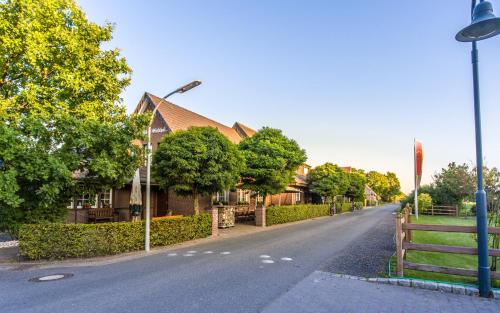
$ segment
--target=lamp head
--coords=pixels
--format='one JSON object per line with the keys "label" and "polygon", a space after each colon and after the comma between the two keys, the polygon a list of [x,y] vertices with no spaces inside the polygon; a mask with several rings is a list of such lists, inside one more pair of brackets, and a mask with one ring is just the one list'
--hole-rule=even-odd
{"label": "lamp head", "polygon": [[493,8],[491,3],[487,1],[482,1],[475,6],[473,11],[471,24],[460,31],[455,37],[457,41],[464,42],[470,42],[483,40],[494,36],[500,34],[500,18],[495,17],[493,12]]}
{"label": "lamp head", "polygon": [[201,83],[201,81],[196,80],[182,87],[181,87],[176,91],[179,93],[184,93],[200,85]]}

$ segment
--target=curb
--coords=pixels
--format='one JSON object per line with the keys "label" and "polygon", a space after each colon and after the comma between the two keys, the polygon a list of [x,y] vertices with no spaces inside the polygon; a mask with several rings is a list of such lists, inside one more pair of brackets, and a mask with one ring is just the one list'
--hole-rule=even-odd
{"label": "curb", "polygon": [[[479,296],[479,291],[477,287],[446,283],[426,281],[417,279],[395,278],[370,278],[341,274],[332,273],[332,276],[342,278],[357,280],[373,283],[394,285],[395,286],[407,287],[449,293],[460,295],[475,296]],[[492,290],[494,300],[500,300],[500,289],[496,289]]]}
{"label": "curb", "polygon": [[13,240],[9,241],[4,241],[0,242],[0,249],[3,248],[7,248],[14,247],[18,246],[18,241],[16,240]]}

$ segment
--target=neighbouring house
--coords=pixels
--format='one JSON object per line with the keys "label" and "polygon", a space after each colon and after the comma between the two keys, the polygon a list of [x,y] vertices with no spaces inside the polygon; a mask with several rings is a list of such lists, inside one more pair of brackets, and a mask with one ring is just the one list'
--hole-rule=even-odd
{"label": "neighbouring house", "polygon": [[[216,128],[232,142],[236,144],[242,140],[255,134],[255,130],[239,122],[230,127],[169,102],[149,93],[145,93],[139,102],[134,113],[143,113],[147,111],[151,111],[162,101],[152,122],[152,148],[154,152],[160,141],[165,134],[179,130],[185,130],[194,126],[203,127],[208,126]],[[115,215],[114,219],[118,221],[130,221],[129,203],[131,191],[131,183],[120,189],[106,191],[94,197],[82,195],[75,198],[69,209],[68,222],[88,222],[88,209],[98,207],[111,207]],[[158,184],[152,181],[151,188],[151,213],[153,217],[169,215],[192,215],[194,212],[191,198],[178,196],[173,190],[162,190]],[[289,185],[283,194],[266,197],[265,201],[266,205],[290,204],[304,203],[310,199],[310,195],[307,189],[306,178],[310,166],[304,164],[297,169],[297,174],[293,183]],[[251,197],[251,191],[236,188],[220,192],[212,196],[200,197],[199,203],[201,211],[210,209],[215,204],[250,206],[255,206],[255,201],[262,202],[262,197]],[[143,205],[145,202],[146,167],[141,167],[140,172],[140,179],[142,187]],[[139,142],[145,147],[147,142]]]}
{"label": "neighbouring house", "polygon": [[[367,185],[365,185],[365,191],[364,189],[365,199],[365,206],[368,205],[374,205],[378,204],[379,198],[379,196]],[[346,167],[341,167],[341,168],[344,172],[349,173],[349,174],[353,172],[353,168],[350,166],[344,166]]]}
{"label": "neighbouring house", "polygon": [[365,185],[365,205],[377,205],[379,200],[379,196],[367,185]]}

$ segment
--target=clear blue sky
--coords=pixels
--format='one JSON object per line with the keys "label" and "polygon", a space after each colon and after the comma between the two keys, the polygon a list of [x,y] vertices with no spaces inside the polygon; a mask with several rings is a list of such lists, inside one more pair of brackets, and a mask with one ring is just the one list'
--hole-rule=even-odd
{"label": "clear blue sky", "polygon": [[[162,96],[177,87],[194,79],[202,80],[204,84],[188,93],[171,98],[172,102],[229,125],[238,120],[256,129],[266,126],[279,128],[305,148],[312,166],[328,162],[371,170],[394,171],[400,178],[404,191],[411,191],[413,170],[412,146],[414,136],[422,141],[425,149],[424,182],[429,182],[434,173],[451,161],[475,163],[470,54],[470,44],[457,43],[453,37],[469,20],[470,0],[375,1],[371,0],[349,1],[159,1],[78,0],[90,19],[98,23],[109,21],[117,25],[110,47],[119,47],[134,71],[131,84],[122,95],[129,112],[134,108],[144,91]],[[500,166],[500,36],[479,43],[482,98],[484,153],[487,166]],[[493,0],[493,4],[500,14],[500,0]]]}

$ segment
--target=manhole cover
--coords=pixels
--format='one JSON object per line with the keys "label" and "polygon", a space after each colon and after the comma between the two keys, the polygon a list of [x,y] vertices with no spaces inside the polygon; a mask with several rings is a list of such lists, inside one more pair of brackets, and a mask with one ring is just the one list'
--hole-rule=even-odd
{"label": "manhole cover", "polygon": [[59,280],[72,277],[74,275],[70,273],[64,273],[58,274],[60,273],[56,274],[55,274],[37,277],[29,279],[29,281],[34,282],[47,282],[52,281]]}

